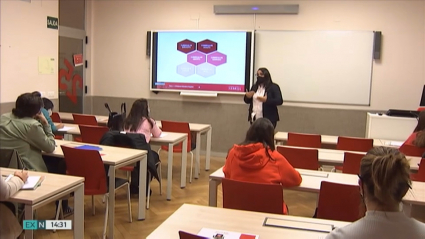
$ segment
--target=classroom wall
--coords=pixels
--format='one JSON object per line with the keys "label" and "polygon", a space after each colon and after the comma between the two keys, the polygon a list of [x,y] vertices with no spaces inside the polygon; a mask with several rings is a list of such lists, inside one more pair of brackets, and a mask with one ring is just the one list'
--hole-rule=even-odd
{"label": "classroom wall", "polygon": [[[58,99],[57,68],[58,46],[58,30],[47,29],[47,16],[58,17],[58,0],[52,0],[47,1],[37,0],[31,1],[0,1],[1,8],[0,19],[1,17],[0,30],[1,46],[0,97],[0,107],[1,113],[8,112],[13,105],[18,95],[24,92],[29,92],[38,90],[46,93],[53,92],[53,96],[49,96],[49,98]],[[41,75],[38,71],[38,57],[52,57],[56,59],[55,74]]]}
{"label": "classroom wall", "polygon": [[[96,114],[106,114],[103,104],[108,101],[117,110],[120,102],[128,102],[128,109],[135,99],[142,97],[149,99],[152,110],[152,116],[158,119],[180,120],[213,124],[213,151],[224,152],[233,144],[241,141],[249,125],[246,121],[248,106],[243,103],[242,96],[228,95],[221,95],[216,98],[181,97],[178,93],[161,92],[157,95],[149,91],[149,59],[146,55],[146,31],[152,30],[195,29],[213,29],[304,30],[354,30],[383,31],[382,60],[375,62],[373,66],[371,101],[371,106],[357,106],[295,103],[285,103],[279,108],[281,120],[278,124],[277,130],[353,136],[365,136],[366,112],[370,111],[381,112],[391,108],[414,109],[418,106],[425,79],[425,1],[261,1],[261,4],[276,4],[295,3],[300,5],[299,15],[213,15],[213,5],[226,4],[254,4],[260,1],[94,1],[88,16],[92,21],[92,29],[88,33],[93,40],[91,77],[92,81],[90,98],[92,112]],[[274,78],[286,76],[277,76],[272,74]]]}

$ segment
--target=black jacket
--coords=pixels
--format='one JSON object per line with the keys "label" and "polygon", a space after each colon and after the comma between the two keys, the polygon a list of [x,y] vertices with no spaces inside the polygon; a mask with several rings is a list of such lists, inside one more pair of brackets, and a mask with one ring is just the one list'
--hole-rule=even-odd
{"label": "black jacket", "polygon": [[[273,83],[271,83],[266,87],[265,92],[266,96],[267,94],[267,98],[266,102],[263,102],[263,117],[269,119],[272,123],[275,122],[279,121],[279,115],[278,111],[277,106],[283,104],[283,100],[280,88],[277,84]],[[250,104],[249,108],[248,121],[252,122],[251,116],[253,109],[253,98],[248,98],[245,94],[244,99],[245,103]],[[258,84],[254,84],[256,85],[252,86],[251,91],[252,91],[256,92],[258,88]]]}

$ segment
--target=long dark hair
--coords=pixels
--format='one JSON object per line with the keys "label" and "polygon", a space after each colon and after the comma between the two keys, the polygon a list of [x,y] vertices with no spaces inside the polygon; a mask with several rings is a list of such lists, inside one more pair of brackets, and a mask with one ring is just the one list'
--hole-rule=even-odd
{"label": "long dark hair", "polygon": [[144,119],[148,120],[149,124],[153,127],[153,124],[151,119],[149,116],[148,102],[146,99],[142,98],[140,99],[139,99],[134,102],[130,111],[124,122],[124,129],[131,131],[137,131],[138,128]]}
{"label": "long dark hair", "polygon": [[[264,84],[264,88],[266,89],[273,83],[271,75],[268,69],[264,67],[262,67],[258,69],[257,72],[260,71],[263,73],[265,80]],[[258,87],[258,83],[256,82],[257,87]]]}
{"label": "long dark hair", "polygon": [[266,149],[266,153],[269,158],[272,159],[268,151],[269,148],[272,151],[276,150],[275,149],[274,138],[274,129],[273,125],[269,119],[265,118],[260,118],[255,121],[247,131],[245,140],[240,144],[242,145],[246,145],[256,143],[262,143],[265,149]]}

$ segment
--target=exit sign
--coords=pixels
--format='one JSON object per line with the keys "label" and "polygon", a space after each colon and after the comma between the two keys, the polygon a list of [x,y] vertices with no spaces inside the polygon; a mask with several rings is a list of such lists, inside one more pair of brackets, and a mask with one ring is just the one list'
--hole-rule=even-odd
{"label": "exit sign", "polygon": [[58,18],[53,17],[49,17],[48,15],[47,20],[47,28],[54,29],[58,29]]}

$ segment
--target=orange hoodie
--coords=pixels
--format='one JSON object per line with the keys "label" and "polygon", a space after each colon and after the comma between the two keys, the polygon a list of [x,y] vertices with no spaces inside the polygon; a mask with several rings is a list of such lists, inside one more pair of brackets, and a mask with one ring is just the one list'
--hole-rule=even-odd
{"label": "orange hoodie", "polygon": [[[283,155],[276,151],[271,151],[268,147],[267,149],[272,159],[267,156],[266,151],[262,143],[254,143],[256,144],[242,145],[237,145],[235,144],[228,154],[223,170],[226,179],[227,178],[240,181],[260,183],[267,183],[280,184],[284,187],[291,187],[300,185],[302,180],[301,175],[290,164]],[[286,211],[286,207],[284,204],[284,211]]]}

